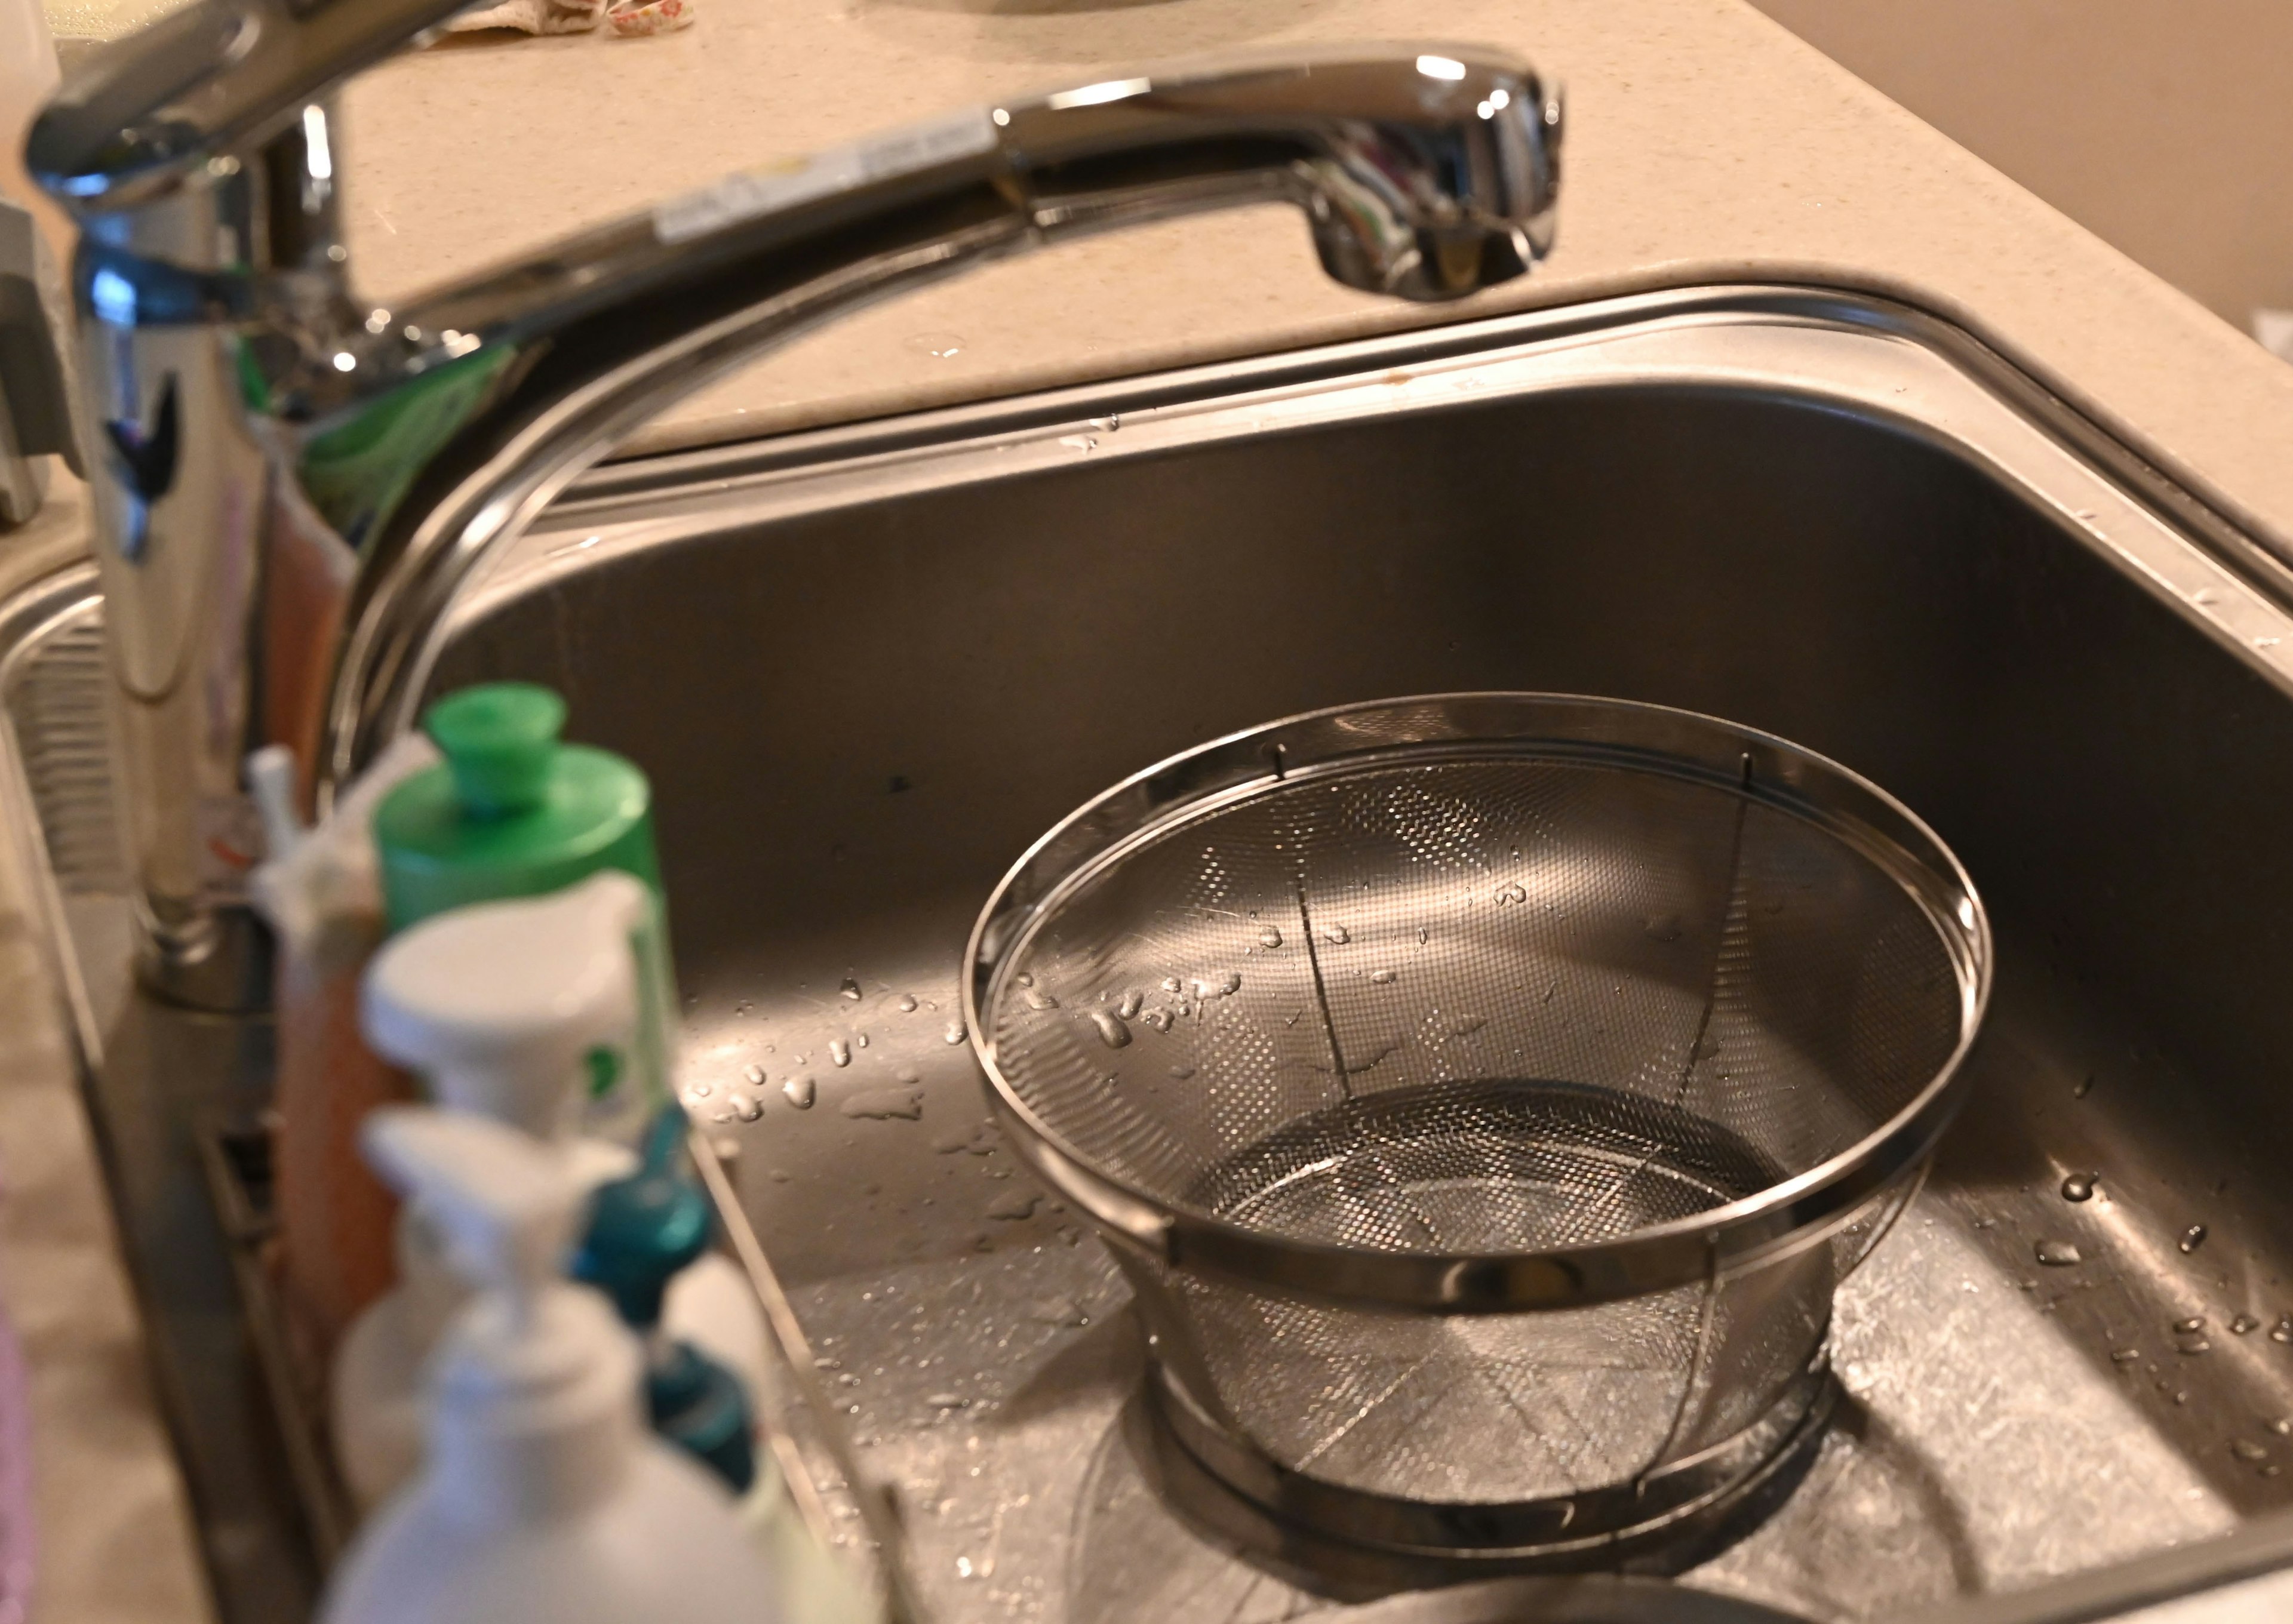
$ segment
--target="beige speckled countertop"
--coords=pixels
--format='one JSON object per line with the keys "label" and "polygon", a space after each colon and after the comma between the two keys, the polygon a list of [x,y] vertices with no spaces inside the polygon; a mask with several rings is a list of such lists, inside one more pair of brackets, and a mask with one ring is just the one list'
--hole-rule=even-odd
{"label": "beige speckled countertop", "polygon": [[[1960,319],[2051,379],[2253,526],[2293,545],[2293,369],[1736,0],[1453,0],[1437,12],[1439,36],[1518,48],[1568,85],[1569,122],[1559,249],[1540,274],[1459,307],[1407,307],[1337,288],[1314,265],[1302,222],[1277,208],[1200,218],[1013,261],[849,319],[696,397],[646,436],[654,444],[721,439],[1554,303],[1657,284],[1761,278],[1833,282],[1901,294]],[[1389,0],[701,0],[701,21],[687,33],[632,43],[583,36],[450,44],[393,61],[361,80],[348,97],[352,261],[366,291],[385,299],[737,169],[946,108],[1140,61],[1228,47],[1421,35],[1428,10]]]}

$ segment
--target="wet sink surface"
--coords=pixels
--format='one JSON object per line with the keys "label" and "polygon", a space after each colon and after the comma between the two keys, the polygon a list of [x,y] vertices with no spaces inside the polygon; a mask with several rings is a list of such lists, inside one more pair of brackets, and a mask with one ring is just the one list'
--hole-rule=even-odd
{"label": "wet sink surface", "polygon": [[1770,1518],[1685,1577],[1830,1620],[1876,1617],[2047,1580],[2232,1529],[2293,1502],[2293,1199],[2280,1175],[2293,1131],[2281,1057],[2293,1049],[2293,857],[2276,829],[2293,798],[2293,733],[2270,570],[2199,544],[2132,471],[2097,469],[2059,424],[1912,319],[1843,303],[1739,296],[1647,302],[1465,335],[992,409],[740,455],[606,470],[560,508],[459,615],[434,683],[525,675],[566,690],[579,736],[629,753],[652,773],[687,1014],[685,1080],[798,1309],[864,1462],[900,1492],[922,1594],[944,1620],[1282,1620],[1326,1604],[1193,1531],[1152,1491],[1125,1426],[1137,1358],[1124,1289],[1097,1243],[995,1142],[957,1015],[955,969],[978,905],[1034,836],[1112,781],[1203,739],[1305,708],[1415,692],[1513,688],[1611,695],[1688,707],[1777,732],[1868,774],[1926,817],[1966,862],[1998,924],[1998,995],[1973,1096],[1922,1197],[1839,1301],[1833,1353],[1847,1401],[1807,1479]]}

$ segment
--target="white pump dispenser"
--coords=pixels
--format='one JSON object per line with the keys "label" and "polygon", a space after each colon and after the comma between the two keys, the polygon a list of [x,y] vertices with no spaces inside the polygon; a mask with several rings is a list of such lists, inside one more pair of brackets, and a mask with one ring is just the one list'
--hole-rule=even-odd
{"label": "white pump dispenser", "polygon": [[652,919],[652,898],[641,881],[608,870],[549,896],[458,909],[412,925],[385,946],[367,974],[362,1007],[365,1031],[377,1052],[425,1077],[436,1103],[510,1124],[544,1140],[562,1140],[582,1127],[588,1069],[598,1062],[626,1069],[632,1058],[639,1014],[637,972],[630,939]]}
{"label": "white pump dispenser", "polygon": [[676,1619],[682,1624],[774,1624],[774,1575],[742,1533],[728,1495],[706,1472],[651,1433],[641,1409],[641,1350],[604,1296],[558,1274],[585,1186],[559,1157],[516,1131],[461,1113],[391,1106],[371,1115],[365,1137],[376,1163],[421,1195],[455,1264],[478,1289],[442,1344],[433,1374],[425,1465],[410,1487],[372,1522],[338,1568],[321,1613],[321,1624],[619,1624],[636,1619]]}
{"label": "white pump dispenser", "polygon": [[[433,917],[399,933],[377,954],[366,975],[361,1006],[365,1035],[377,1054],[421,1074],[436,1103],[520,1129],[553,1147],[585,1189],[635,1170],[636,1155],[621,1143],[579,1133],[601,1072],[630,1065],[640,1021],[640,965],[631,938],[652,916],[652,895],[631,876],[607,870],[547,897],[474,905]],[[420,1367],[467,1289],[444,1256],[440,1218],[415,1190],[397,1225],[400,1286],[379,1299],[350,1328],[336,1355],[330,1384],[330,1421],[342,1475],[361,1510],[375,1506],[410,1476],[422,1455]],[[665,1329],[698,1345],[742,1378],[758,1402],[767,1367],[762,1319],[745,1281],[728,1260],[710,1255],[674,1281],[662,1314]]]}

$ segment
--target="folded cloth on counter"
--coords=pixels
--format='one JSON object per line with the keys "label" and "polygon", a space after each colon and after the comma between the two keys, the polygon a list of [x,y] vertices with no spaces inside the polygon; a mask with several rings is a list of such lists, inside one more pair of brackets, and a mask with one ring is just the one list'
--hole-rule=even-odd
{"label": "folded cloth on counter", "polygon": [[478,5],[458,14],[446,25],[453,32],[510,29],[534,35],[567,34],[596,29],[602,21],[618,37],[639,37],[677,31],[691,25],[694,16],[692,0],[498,0],[497,4]]}
{"label": "folded cloth on counter", "polygon": [[533,35],[569,34],[594,29],[604,17],[607,0],[498,0],[498,4],[473,7],[456,15],[445,25],[450,32],[469,32],[493,29],[512,29]]}
{"label": "folded cloth on counter", "polygon": [[677,31],[692,25],[694,17],[691,0],[616,0],[607,13],[608,25],[618,37],[638,37]]}

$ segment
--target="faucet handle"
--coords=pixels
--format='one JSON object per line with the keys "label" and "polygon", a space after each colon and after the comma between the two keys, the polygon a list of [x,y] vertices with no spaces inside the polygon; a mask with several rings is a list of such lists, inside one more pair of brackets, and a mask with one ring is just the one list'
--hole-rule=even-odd
{"label": "faucet handle", "polygon": [[462,0],[197,0],[194,4],[106,48],[69,76],[33,125],[26,148],[26,166],[43,187],[82,216],[134,207],[165,196],[215,160],[235,158],[267,141],[345,78],[414,40],[468,3]]}

